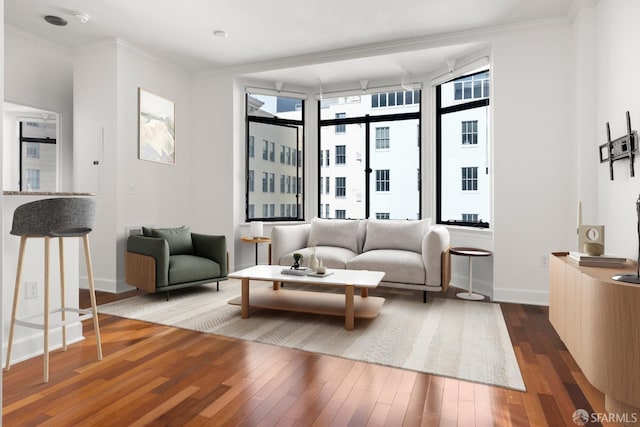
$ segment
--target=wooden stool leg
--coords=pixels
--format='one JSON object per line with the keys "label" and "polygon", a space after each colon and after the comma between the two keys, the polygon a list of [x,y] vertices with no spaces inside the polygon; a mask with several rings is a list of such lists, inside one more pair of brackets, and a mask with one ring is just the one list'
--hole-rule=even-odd
{"label": "wooden stool leg", "polygon": [[43,382],[47,383],[49,378],[49,309],[50,311],[49,302],[49,272],[50,264],[49,266],[50,248],[50,237],[45,236],[44,241],[44,315],[44,328],[43,332],[44,338],[44,352],[43,356],[44,360],[44,367]]}
{"label": "wooden stool leg", "polygon": [[65,283],[64,260],[64,255],[63,238],[59,236],[59,249],[60,279],[61,307],[62,309],[61,313],[61,317],[63,324],[61,329],[62,335],[62,346],[63,352],[67,350],[66,330],[65,319],[66,321],[65,302]]}
{"label": "wooden stool leg", "polygon": [[10,364],[14,331],[20,288],[23,259],[27,238],[26,236],[21,236],[17,269],[14,290],[14,295],[12,313],[8,343],[5,369],[8,371],[10,368]]}
{"label": "wooden stool leg", "polygon": [[96,339],[98,358],[98,360],[102,360],[102,352],[100,335],[98,317],[94,282],[91,259],[88,236],[86,233],[83,237],[84,249],[86,265],[88,277],[90,297],[91,301],[93,318],[94,328]]}

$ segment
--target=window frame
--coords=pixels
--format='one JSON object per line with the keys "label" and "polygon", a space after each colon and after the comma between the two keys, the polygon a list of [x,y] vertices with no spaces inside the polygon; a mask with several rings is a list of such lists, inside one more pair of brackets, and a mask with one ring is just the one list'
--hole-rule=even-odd
{"label": "window frame", "polygon": [[[299,99],[301,105],[300,112],[301,119],[287,119],[275,116],[269,117],[250,114],[249,101],[250,95],[280,96],[278,95],[247,90],[245,94],[245,222],[255,221],[272,222],[305,222],[305,178],[306,171],[304,159],[306,142],[305,131],[305,109],[306,99]],[[295,167],[296,172],[294,177],[296,185],[296,203],[286,202],[294,206],[295,214],[289,217],[275,217],[275,205],[282,203],[274,198],[266,201],[268,211],[266,215],[273,214],[272,218],[264,215],[265,201],[250,199],[251,195],[257,192],[249,192],[249,181],[250,159],[258,160],[255,156],[255,138],[251,141],[250,127],[252,123],[258,123],[277,126],[296,128],[299,135],[295,150],[295,155],[292,151],[291,156],[296,156],[297,164],[291,166]],[[263,142],[261,161],[272,164],[281,162],[276,160],[276,142],[262,138]],[[276,189],[276,172],[267,172],[267,193],[275,197],[280,194]],[[255,206],[257,202],[263,205],[263,215],[256,217]],[[250,216],[250,206],[254,206],[252,216]],[[254,190],[255,186],[255,171],[254,173]],[[267,156],[265,160],[265,147]],[[294,163],[294,158],[290,163]]]}
{"label": "window frame", "polygon": [[[490,222],[480,221],[476,222],[460,220],[443,220],[442,215],[442,116],[446,114],[483,107],[489,108],[490,104],[490,91],[486,98],[476,99],[472,97],[466,102],[460,102],[446,107],[442,107],[442,85],[449,83],[454,80],[463,79],[468,77],[469,81],[473,81],[471,77],[489,72],[488,80],[490,85],[491,77],[491,70],[487,67],[486,69],[466,75],[458,76],[450,80],[439,83],[435,86],[436,141],[436,223],[438,224],[462,226],[476,228],[490,228]],[[461,101],[455,97],[455,88],[454,91],[454,100]],[[473,96],[473,85],[471,89]],[[487,174],[489,171],[487,166]],[[464,100],[468,98],[461,98]]]}

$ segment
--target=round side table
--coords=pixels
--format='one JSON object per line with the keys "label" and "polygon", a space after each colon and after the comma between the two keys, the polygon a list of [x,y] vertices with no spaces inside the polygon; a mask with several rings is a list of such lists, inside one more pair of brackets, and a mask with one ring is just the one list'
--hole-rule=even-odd
{"label": "round side table", "polygon": [[487,257],[492,255],[492,252],[487,250],[477,248],[465,247],[454,247],[449,250],[452,255],[464,256],[468,257],[469,281],[468,288],[468,292],[461,292],[456,294],[457,297],[468,300],[481,300],[485,298],[482,294],[473,293],[472,288],[473,279],[472,278],[472,257]]}
{"label": "round side table", "polygon": [[[240,240],[243,242],[250,243],[255,243],[255,263],[257,266],[258,262],[258,245],[261,243],[266,243],[271,244],[271,238],[267,237],[257,237],[241,236]],[[269,264],[271,264],[271,252],[269,249]]]}

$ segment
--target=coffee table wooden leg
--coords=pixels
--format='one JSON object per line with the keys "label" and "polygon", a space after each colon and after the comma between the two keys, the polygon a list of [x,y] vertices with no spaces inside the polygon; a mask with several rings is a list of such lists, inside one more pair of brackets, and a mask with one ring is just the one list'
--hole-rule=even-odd
{"label": "coffee table wooden leg", "polygon": [[354,317],[355,313],[354,306],[354,286],[350,285],[346,285],[345,288],[345,329],[349,331],[354,330]]}
{"label": "coffee table wooden leg", "polygon": [[242,278],[241,301],[241,318],[245,319],[249,318],[249,278]]}
{"label": "coffee table wooden leg", "polygon": [[366,298],[364,297],[368,297],[368,288],[363,288],[365,287],[361,288],[361,297]]}
{"label": "coffee table wooden leg", "polygon": [[280,282],[278,281],[273,281],[273,290],[278,290],[280,287]]}

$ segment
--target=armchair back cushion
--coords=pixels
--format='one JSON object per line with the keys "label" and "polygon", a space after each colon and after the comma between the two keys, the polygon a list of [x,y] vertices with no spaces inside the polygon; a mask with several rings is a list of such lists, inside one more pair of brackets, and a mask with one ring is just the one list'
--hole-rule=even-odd
{"label": "armchair back cushion", "polygon": [[177,228],[165,228],[151,229],[151,237],[162,238],[168,242],[170,255],[189,255],[194,253],[190,229],[187,227],[182,226]]}
{"label": "armchair back cushion", "polygon": [[391,249],[406,250],[418,253],[422,253],[422,241],[425,234],[429,229],[430,225],[430,219],[420,220],[383,220],[369,219],[367,223],[366,238],[364,243],[363,252],[380,249]]}

